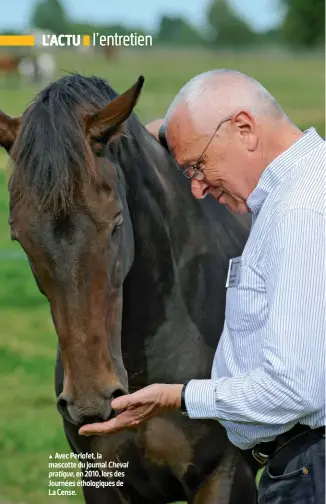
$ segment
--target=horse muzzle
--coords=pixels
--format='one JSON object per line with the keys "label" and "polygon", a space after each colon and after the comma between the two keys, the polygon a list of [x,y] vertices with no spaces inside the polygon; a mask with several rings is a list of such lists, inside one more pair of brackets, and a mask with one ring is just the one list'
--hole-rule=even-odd
{"label": "horse muzzle", "polygon": [[57,409],[65,420],[75,425],[79,426],[106,421],[112,418],[116,415],[115,411],[111,408],[111,401],[119,396],[127,394],[129,392],[122,387],[106,390],[101,394],[90,394],[88,391],[87,395],[81,396],[81,392],[76,399],[63,392],[60,394],[57,400]]}

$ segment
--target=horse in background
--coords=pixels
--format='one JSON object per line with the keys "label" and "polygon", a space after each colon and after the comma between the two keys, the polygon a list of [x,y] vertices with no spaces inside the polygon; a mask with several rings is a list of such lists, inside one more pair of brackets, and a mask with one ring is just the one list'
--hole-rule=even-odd
{"label": "horse in background", "polygon": [[6,78],[14,76],[16,79],[20,79],[20,76],[19,67],[24,57],[23,55],[5,54],[0,53],[0,76],[5,76]]}
{"label": "horse in background", "polygon": [[19,65],[19,70],[20,74],[26,78],[29,82],[34,84],[45,85],[52,81],[56,72],[57,68],[56,61],[53,55],[48,52],[42,51],[42,52],[33,54],[25,57],[21,61]]}
{"label": "horse in background", "polygon": [[110,486],[104,471],[83,471],[83,491],[86,504],[162,504],[183,500],[193,504],[252,504],[257,502],[254,475],[241,452],[228,441],[224,428],[215,420],[192,420],[176,411],[151,419],[144,425],[104,437],[85,437],[77,435],[80,425],[112,417],[111,399],[153,383],[181,383],[190,378],[209,378],[214,355],[223,326],[225,305],[225,283],[229,258],[240,256],[249,234],[250,222],[237,218],[210,197],[198,201],[191,196],[189,181],[180,174],[174,161],[146,130],[132,113],[142,88],[143,78],[120,96],[101,78],[69,75],[53,83],[41,92],[20,119],[0,113],[0,143],[12,156],[14,166],[9,185],[10,197],[10,223],[12,239],[18,240],[26,253],[38,288],[47,297],[59,344],[55,380],[57,403],[68,442],[75,453],[101,453],[103,461],[128,464],[122,486]]}
{"label": "horse in background", "polygon": [[107,45],[109,46],[105,46],[101,47],[102,53],[107,61],[118,61],[119,57],[119,50],[117,46],[113,46]]}
{"label": "horse in background", "polygon": [[46,85],[53,79],[57,69],[56,62],[54,56],[48,52],[42,51],[43,52],[18,55],[0,55],[0,76],[4,75],[8,81],[10,77],[15,77],[16,82],[20,82],[22,78],[33,84]]}

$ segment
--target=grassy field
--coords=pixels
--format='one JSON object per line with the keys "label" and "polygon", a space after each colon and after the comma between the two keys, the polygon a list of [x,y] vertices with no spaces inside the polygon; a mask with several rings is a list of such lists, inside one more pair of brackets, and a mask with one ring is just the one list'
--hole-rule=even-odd
{"label": "grassy field", "polygon": [[[6,258],[7,252],[19,253],[19,247],[9,241],[8,212],[6,156],[1,152],[0,160],[0,200],[0,439],[0,498],[12,503],[43,504],[49,501],[54,504],[81,503],[81,498],[49,497],[47,488],[48,474],[47,466],[49,454],[55,451],[69,451],[62,433],[59,415],[56,411],[53,387],[53,375],[56,341],[46,302],[38,292],[26,261]],[[271,91],[295,123],[303,129],[313,124],[324,136],[324,67],[322,57],[309,55],[292,57],[251,54],[216,54],[197,51],[187,52],[168,52],[149,49],[142,52],[124,52],[118,62],[108,62],[88,54],[58,54],[58,61],[61,74],[67,71],[77,71],[86,75],[93,74],[107,78],[116,90],[120,92],[129,87],[141,73],[146,79],[144,90],[137,109],[139,117],[145,122],[163,115],[178,89],[192,76],[203,71],[219,67],[234,68],[254,76]],[[0,108],[10,114],[20,114],[36,93],[36,88],[22,86],[18,88],[7,84],[2,80],[0,84]]]}

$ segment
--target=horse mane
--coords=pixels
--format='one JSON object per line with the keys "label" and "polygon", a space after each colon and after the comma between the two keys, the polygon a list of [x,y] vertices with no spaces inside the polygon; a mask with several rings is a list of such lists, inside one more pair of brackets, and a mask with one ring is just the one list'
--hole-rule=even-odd
{"label": "horse mane", "polygon": [[[14,163],[10,185],[17,192],[20,199],[33,198],[41,211],[66,212],[74,205],[76,193],[82,190],[86,183],[97,182],[97,173],[95,167],[95,159],[85,135],[82,118],[83,112],[102,108],[118,95],[105,80],[97,77],[85,77],[79,74],[70,74],[56,81],[40,92],[24,114],[19,134],[11,152]],[[109,157],[114,161],[134,164],[136,158],[146,159],[144,140],[144,129],[133,114],[125,126],[123,135],[108,146]]]}

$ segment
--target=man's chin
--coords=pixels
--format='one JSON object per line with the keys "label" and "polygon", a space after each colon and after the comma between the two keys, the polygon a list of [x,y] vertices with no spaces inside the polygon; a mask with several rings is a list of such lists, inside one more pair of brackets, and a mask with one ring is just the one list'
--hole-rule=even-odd
{"label": "man's chin", "polygon": [[231,213],[240,214],[246,214],[248,213],[248,209],[243,207],[230,207],[229,205],[225,205],[227,208]]}
{"label": "man's chin", "polygon": [[231,197],[229,197],[224,193],[222,193],[217,199],[219,203],[225,206],[230,212],[239,214],[243,214],[248,213],[248,207],[241,201],[236,200]]}

